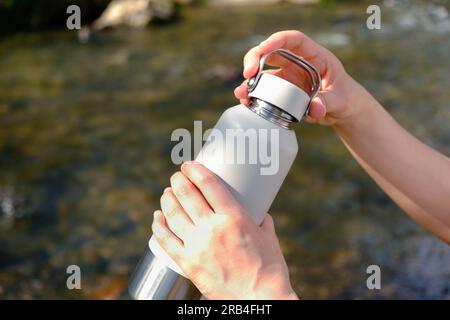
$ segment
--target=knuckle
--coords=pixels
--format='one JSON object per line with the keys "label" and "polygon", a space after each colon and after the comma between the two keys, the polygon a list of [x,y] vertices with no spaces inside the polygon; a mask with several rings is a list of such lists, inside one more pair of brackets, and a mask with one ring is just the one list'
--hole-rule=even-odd
{"label": "knuckle", "polygon": [[245,65],[247,60],[248,60],[248,56],[251,50],[250,50],[244,55],[243,60],[244,65]]}
{"label": "knuckle", "polygon": [[256,47],[251,48],[245,55],[243,59],[244,63],[246,63],[252,56],[256,55],[257,51],[259,50],[259,46],[254,46]]}
{"label": "knuckle", "polygon": [[157,235],[156,236],[156,237],[158,241],[161,245],[165,247],[167,244],[167,237],[168,236],[159,234]]}
{"label": "knuckle", "polygon": [[215,219],[215,221],[214,222],[210,224],[210,232],[212,237],[215,238],[219,238],[228,233],[227,230],[229,230],[233,227],[234,223],[231,218],[227,215],[223,214],[220,219]]}
{"label": "knuckle", "polygon": [[172,217],[176,215],[176,208],[170,196],[165,196],[162,201],[162,209],[164,216]]}
{"label": "knuckle", "polygon": [[235,228],[239,227],[243,225],[247,222],[246,219],[247,217],[243,214],[239,214],[241,213],[237,214],[229,215],[228,221],[227,222],[227,226],[230,227]]}
{"label": "knuckle", "polygon": [[290,31],[290,35],[291,35],[295,37],[300,37],[304,36],[304,33],[298,30],[292,30]]}
{"label": "knuckle", "polygon": [[190,192],[190,187],[186,182],[184,178],[184,176],[181,172],[177,172],[171,176],[171,184],[173,193],[178,197],[183,197],[187,196]]}
{"label": "knuckle", "polygon": [[183,183],[180,183],[176,185],[177,186],[173,188],[174,194],[178,197],[186,197],[190,194],[191,190],[189,186],[187,184]]}
{"label": "knuckle", "polygon": [[172,227],[173,228],[180,232],[182,232],[184,235],[184,231],[186,230],[186,222],[181,216],[177,215],[175,216],[174,216],[171,223]]}
{"label": "knuckle", "polygon": [[214,177],[211,174],[207,173],[203,173],[199,178],[199,183],[204,187],[210,187],[214,185],[215,181]]}
{"label": "knuckle", "polygon": [[177,215],[177,210],[172,206],[171,206],[165,210],[165,214],[169,219],[174,220]]}
{"label": "knuckle", "polygon": [[161,232],[160,227],[156,226],[158,225],[153,224],[152,227],[153,234],[161,245],[164,245],[167,241],[167,236]]}

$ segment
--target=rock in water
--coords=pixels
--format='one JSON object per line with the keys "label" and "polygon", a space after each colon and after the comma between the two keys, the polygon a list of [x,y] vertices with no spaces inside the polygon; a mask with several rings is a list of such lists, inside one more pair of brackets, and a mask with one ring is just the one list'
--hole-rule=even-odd
{"label": "rock in water", "polygon": [[83,44],[88,43],[91,37],[91,31],[89,27],[83,26],[78,32],[78,41]]}
{"label": "rock in water", "polygon": [[95,30],[122,25],[138,28],[145,27],[151,20],[169,20],[174,17],[175,11],[175,6],[173,2],[169,0],[113,0],[98,19],[93,23],[93,27]]}

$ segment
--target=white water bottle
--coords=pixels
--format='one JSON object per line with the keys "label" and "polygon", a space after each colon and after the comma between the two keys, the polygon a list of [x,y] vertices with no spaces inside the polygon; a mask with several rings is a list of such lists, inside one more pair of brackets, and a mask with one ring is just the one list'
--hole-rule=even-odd
{"label": "white water bottle", "polygon": [[[314,67],[302,58],[284,49],[278,49],[262,57],[257,75],[249,81],[249,95],[251,102],[249,106],[240,104],[226,110],[221,116],[196,159],[214,173],[219,176],[234,196],[246,210],[256,224],[260,224],[276,196],[297,154],[298,145],[295,133],[290,128],[290,123],[300,121],[307,113],[311,101],[320,89],[320,75]],[[149,248],[136,269],[129,286],[129,293],[135,299],[198,299],[201,295],[176,264],[159,245],[153,236],[149,242]],[[291,61],[304,70],[311,80],[311,88],[303,89],[277,76],[263,72],[266,59],[270,54],[277,54]]]}

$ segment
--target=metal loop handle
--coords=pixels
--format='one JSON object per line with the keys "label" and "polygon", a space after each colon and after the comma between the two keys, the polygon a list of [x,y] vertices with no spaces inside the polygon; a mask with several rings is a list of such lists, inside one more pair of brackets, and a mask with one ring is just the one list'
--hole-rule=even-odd
{"label": "metal loop handle", "polygon": [[303,69],[307,73],[311,80],[312,85],[310,98],[305,114],[307,114],[312,100],[317,95],[321,88],[321,78],[320,74],[314,66],[304,59],[288,50],[280,48],[270,52],[262,56],[260,60],[259,67],[258,71],[255,77],[251,78],[248,82],[248,87],[249,93],[255,89],[264,70],[265,63],[268,57],[272,54],[277,54],[292,62]]}

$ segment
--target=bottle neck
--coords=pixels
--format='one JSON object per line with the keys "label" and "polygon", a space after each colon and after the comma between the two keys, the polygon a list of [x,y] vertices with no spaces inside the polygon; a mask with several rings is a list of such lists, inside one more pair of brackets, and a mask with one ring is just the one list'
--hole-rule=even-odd
{"label": "bottle neck", "polygon": [[281,109],[269,103],[259,99],[253,97],[248,108],[263,118],[282,127],[286,129],[290,129],[290,124],[297,121],[295,118]]}

